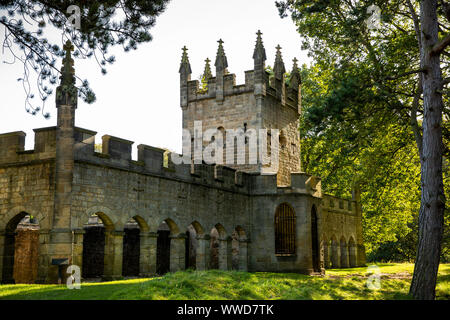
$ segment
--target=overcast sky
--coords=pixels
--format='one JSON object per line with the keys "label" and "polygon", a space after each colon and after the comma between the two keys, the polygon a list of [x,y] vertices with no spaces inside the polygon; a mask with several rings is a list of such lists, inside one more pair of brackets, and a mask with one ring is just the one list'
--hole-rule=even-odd
{"label": "overcast sky", "polygon": [[[286,69],[290,71],[292,67],[292,60],[295,56],[300,60],[300,64],[309,62],[305,52],[301,50],[300,38],[293,23],[290,18],[280,19],[273,0],[172,0],[165,12],[158,17],[155,28],[150,30],[154,40],[138,47],[136,51],[125,53],[121,50],[114,51],[116,62],[107,68],[108,72],[105,76],[101,75],[100,68],[91,60],[75,60],[75,68],[77,75],[83,79],[87,78],[96,94],[98,100],[89,106],[79,99],[76,115],[76,126],[97,131],[96,143],[101,143],[101,135],[108,134],[134,141],[133,152],[135,158],[137,145],[142,143],[181,152],[181,137],[182,115],[179,100],[179,76],[178,71],[181,58],[181,48],[186,44],[192,69],[192,79],[197,79],[203,71],[205,58],[209,57],[212,61],[212,70],[215,75],[214,64],[218,39],[222,38],[229,65],[228,71],[236,74],[238,84],[244,83],[244,71],[253,69],[252,56],[258,28],[263,32],[263,40],[267,55],[267,64],[273,65],[276,44],[281,44]],[[56,110],[53,95],[46,104],[46,111],[52,115],[48,121],[40,115],[32,116],[24,110],[24,93],[21,83],[16,80],[22,76],[23,65],[17,63],[11,66],[2,62],[11,58],[2,55],[0,66],[0,133],[15,131],[23,131],[27,134],[26,149],[34,149],[34,128],[46,127],[56,125]],[[0,26],[0,39],[4,33],[3,26]]]}

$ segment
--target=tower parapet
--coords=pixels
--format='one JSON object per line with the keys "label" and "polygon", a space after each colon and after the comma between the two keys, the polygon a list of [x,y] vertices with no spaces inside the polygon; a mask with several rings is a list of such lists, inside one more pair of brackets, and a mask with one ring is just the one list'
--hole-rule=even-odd
{"label": "tower parapet", "polygon": [[[181,106],[183,110],[183,128],[189,130],[192,138],[194,131],[194,122],[201,121],[203,131],[212,129],[225,131],[242,129],[244,133],[251,129],[257,130],[266,129],[277,129],[282,133],[279,172],[271,172],[271,166],[263,165],[261,160],[256,164],[241,164],[226,162],[228,166],[248,172],[278,173],[278,181],[280,185],[290,185],[290,172],[300,172],[300,148],[299,127],[300,96],[299,92],[300,74],[295,60],[290,80],[290,85],[286,89],[285,78],[286,70],[281,53],[281,48],[278,44],[275,61],[273,81],[269,82],[270,74],[265,65],[267,58],[262,38],[262,33],[258,30],[253,55],[254,64],[252,70],[245,71],[245,84],[236,85],[236,75],[228,72],[228,62],[225,52],[223,39],[219,39],[215,65],[215,76],[212,75],[207,61],[203,75],[203,81],[207,81],[207,89],[199,87],[199,80],[188,80],[187,75],[191,73],[190,67],[184,47],[180,69]],[[209,143],[204,141],[204,147]],[[246,151],[250,150],[247,144]],[[238,152],[235,152],[235,160]]]}

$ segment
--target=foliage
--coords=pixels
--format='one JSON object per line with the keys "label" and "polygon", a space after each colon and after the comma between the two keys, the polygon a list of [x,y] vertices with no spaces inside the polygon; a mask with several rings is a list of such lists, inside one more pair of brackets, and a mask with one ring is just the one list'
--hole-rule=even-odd
{"label": "foliage", "polygon": [[[206,271],[186,271],[167,274],[159,278],[126,280],[100,283],[82,283],[81,290],[70,290],[62,285],[6,285],[0,286],[0,299],[42,299],[46,300],[91,299],[142,299],[146,300],[153,299],[159,300],[168,299],[174,300],[179,299],[207,299],[211,300],[220,299],[228,300],[233,299],[251,300],[256,299],[329,299],[337,300],[346,299],[408,299],[407,290],[413,268],[413,264],[379,264],[381,274],[381,289],[376,291],[370,290],[365,286],[368,274],[365,268],[341,269],[327,270],[327,277],[316,277],[292,273],[248,273],[244,272],[212,270]],[[437,293],[439,299],[448,299],[450,292],[449,280],[450,274],[450,265],[441,265]]]}
{"label": "foliage", "polygon": [[[33,102],[36,90],[40,99],[39,103],[45,104],[46,99],[53,93],[52,89],[56,84],[59,72],[56,66],[57,59],[65,55],[60,44],[70,39],[75,47],[74,56],[78,58],[88,58],[93,57],[99,65],[102,73],[106,75],[106,65],[115,62],[115,57],[107,52],[114,46],[122,46],[125,52],[136,48],[139,44],[151,41],[150,29],[154,26],[156,17],[164,11],[169,0],[120,0],[92,1],[77,0],[73,1],[41,0],[0,0],[0,24],[6,29],[2,39],[3,48],[13,56],[11,63],[18,61],[24,65],[24,74],[17,80],[22,82],[26,94],[25,107],[28,112],[35,114],[42,109]],[[78,79],[80,83],[79,94],[87,103],[94,103],[95,95],[91,89],[87,80]],[[80,10],[80,20],[79,29],[72,26],[72,14],[76,11],[68,10],[71,5],[77,6]],[[34,71],[37,75],[37,83],[36,88],[31,84],[30,73]],[[61,42],[51,37],[55,32],[61,36]],[[46,118],[49,113],[43,113]]]}
{"label": "foliage", "polygon": [[[290,13],[303,39],[303,47],[315,61],[310,67],[302,66],[302,112],[301,124],[302,150],[302,170],[322,176],[323,186],[326,192],[349,197],[351,188],[357,185],[362,188],[364,235],[369,255],[387,260],[395,260],[404,255],[403,259],[409,260],[417,242],[417,218],[420,202],[420,169],[419,150],[421,138],[421,120],[423,116],[423,107],[419,80],[420,66],[419,51],[414,20],[418,8],[417,1],[408,6],[409,1],[352,1],[299,0],[276,2],[281,15],[285,16]],[[367,20],[370,16],[367,9],[374,4],[381,8],[381,23],[379,29],[372,30],[368,28]],[[445,95],[444,120],[447,126],[450,118],[449,98]],[[442,71],[447,83],[448,76],[448,56],[443,56]],[[450,29],[448,22],[444,21],[441,26],[443,32]],[[448,254],[448,242],[444,241],[443,255]],[[449,130],[444,130],[444,141],[449,141]],[[448,209],[446,215],[446,235],[448,236]],[[447,183],[444,190],[448,198],[450,189]],[[444,175],[449,174],[448,166]]]}

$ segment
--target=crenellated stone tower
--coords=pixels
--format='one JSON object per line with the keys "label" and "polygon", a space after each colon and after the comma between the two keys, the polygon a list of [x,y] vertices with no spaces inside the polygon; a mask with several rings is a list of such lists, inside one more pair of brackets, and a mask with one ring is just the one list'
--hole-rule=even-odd
{"label": "crenellated stone tower", "polygon": [[[295,58],[288,87],[281,50],[278,45],[272,76],[265,68],[266,54],[259,31],[254,52],[254,69],[245,72],[245,84],[235,85],[235,75],[228,72],[228,64],[222,40],[220,40],[215,63],[215,78],[207,58],[201,88],[198,81],[191,81],[191,69],[186,49],[184,47],[180,70],[183,128],[194,131],[196,121],[202,121],[201,135],[208,129],[220,130],[241,128],[238,139],[244,144],[251,129],[279,129],[281,136],[272,135],[271,144],[280,144],[278,170],[260,164],[236,165],[232,169],[226,164],[197,163],[186,156],[180,164],[173,160],[183,158],[177,154],[167,154],[166,150],[142,144],[138,145],[138,160],[132,160],[132,141],[109,135],[102,136],[102,152],[95,152],[95,131],[75,127],[77,92],[70,41],[63,46],[66,52],[61,72],[61,82],[56,91],[57,126],[35,129],[34,149],[25,151],[25,133],[21,131],[0,134],[0,283],[11,283],[23,281],[20,274],[29,273],[27,281],[45,283],[65,282],[67,266],[79,267],[82,278],[98,277],[111,280],[131,275],[145,277],[168,271],[174,272],[195,266],[196,271],[217,267],[222,270],[318,273],[330,268],[363,266],[365,262],[360,191],[355,190],[353,199],[342,199],[323,193],[320,178],[300,171],[299,115],[300,111],[300,75]],[[24,219],[30,221],[31,216],[36,227],[27,239],[15,236]],[[247,152],[255,149],[250,138],[245,147]]]}
{"label": "crenellated stone tower", "polygon": [[[220,38],[215,63],[215,77],[209,72],[205,72],[207,80],[207,90],[201,90],[198,80],[191,80],[191,69],[186,48],[184,46],[180,69],[181,107],[183,111],[183,129],[189,129],[194,140],[194,121],[202,121],[202,130],[217,129],[225,133],[230,129],[235,130],[241,128],[244,133],[251,129],[268,129],[267,142],[271,142],[270,129],[278,129],[280,133],[279,138],[279,164],[277,174],[277,184],[282,185],[290,185],[290,172],[300,172],[300,140],[299,136],[300,94],[300,88],[301,80],[296,58],[291,74],[289,87],[285,85],[286,72],[281,52],[281,48],[278,44],[273,71],[274,75],[272,80],[270,74],[266,69],[266,54],[260,31],[258,31],[256,43],[253,55],[254,69],[245,72],[245,84],[236,85],[235,74],[229,73],[227,59],[223,45],[224,42]],[[236,160],[233,165],[226,165],[246,172],[271,173],[272,167],[262,165],[259,160],[257,164],[249,164],[248,157],[249,146],[246,145],[247,157],[244,165],[238,165]],[[209,70],[209,58],[204,69]]]}

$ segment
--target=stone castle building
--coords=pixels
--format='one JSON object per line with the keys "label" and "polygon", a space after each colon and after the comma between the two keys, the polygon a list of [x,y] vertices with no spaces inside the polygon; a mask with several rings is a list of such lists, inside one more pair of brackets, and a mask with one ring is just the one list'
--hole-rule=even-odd
{"label": "stone castle building", "polygon": [[[265,67],[266,55],[259,31],[253,56],[255,68],[245,72],[245,84],[235,85],[235,75],[227,72],[228,62],[220,40],[215,66],[216,76],[212,76],[208,59],[204,75],[206,86],[200,87],[199,82],[190,80],[191,69],[185,48],[180,68],[180,90],[184,129],[194,131],[194,121],[202,121],[204,130],[213,128],[225,132],[230,128],[242,128],[244,133],[251,129],[279,129],[279,165],[276,173],[261,164],[227,166],[201,163],[175,164],[169,151],[141,144],[137,146],[139,159],[133,160],[131,156],[132,141],[108,135],[102,136],[102,152],[95,152],[95,132],[74,126],[77,97],[70,41],[66,43],[60,84],[56,91],[57,127],[35,129],[34,150],[24,150],[26,134],[22,131],[0,134],[0,272],[2,283],[21,282],[54,283],[65,276],[68,265],[79,265],[82,278],[116,279],[126,276],[146,276],[191,268],[199,270],[209,269],[316,273],[330,267],[351,267],[365,265],[365,254],[362,235],[360,195],[356,190],[352,199],[341,199],[322,193],[320,178],[301,172],[299,126],[301,78],[295,60],[288,87],[285,83],[285,66],[278,46],[272,77]],[[245,139],[247,152],[251,148]]]}

